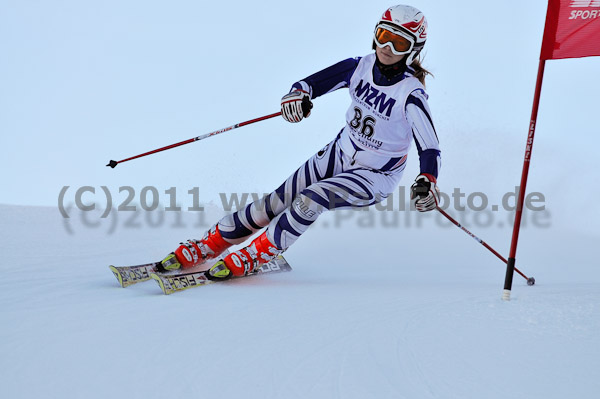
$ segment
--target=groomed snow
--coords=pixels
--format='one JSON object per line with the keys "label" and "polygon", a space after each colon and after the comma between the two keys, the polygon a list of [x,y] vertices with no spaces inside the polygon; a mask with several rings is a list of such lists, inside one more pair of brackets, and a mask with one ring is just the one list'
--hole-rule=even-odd
{"label": "groomed snow", "polygon": [[[433,219],[425,220],[423,228],[360,228],[357,218],[335,229],[333,213],[326,215],[285,254],[294,269],[291,273],[257,277],[197,288],[164,297],[153,280],[124,289],[119,287],[107,264],[133,264],[158,259],[181,240],[198,235],[195,229],[123,228],[109,235],[104,225],[94,228],[83,226],[76,213],[66,222],[55,208],[0,206],[2,254],[0,292],[0,363],[3,398],[379,398],[593,398],[600,390],[600,316],[600,271],[587,253],[598,241],[592,236],[561,236],[552,230],[524,229],[522,256],[516,265],[539,281],[531,288],[516,274],[512,302],[500,301],[505,267],[491,254],[456,228],[434,228]],[[497,228],[479,232],[489,243],[507,245],[511,231]],[[426,237],[436,250],[424,255]],[[207,220],[217,219],[218,212],[209,210]]]}

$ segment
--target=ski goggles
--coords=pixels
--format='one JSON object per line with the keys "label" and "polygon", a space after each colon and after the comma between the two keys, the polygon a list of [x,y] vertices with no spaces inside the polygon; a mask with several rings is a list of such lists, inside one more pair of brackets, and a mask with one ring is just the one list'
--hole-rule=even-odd
{"label": "ski goggles", "polygon": [[408,34],[400,30],[395,29],[388,25],[381,24],[376,27],[375,31],[374,40],[378,47],[382,48],[389,44],[392,52],[397,55],[403,55],[411,52],[415,43],[415,39]]}

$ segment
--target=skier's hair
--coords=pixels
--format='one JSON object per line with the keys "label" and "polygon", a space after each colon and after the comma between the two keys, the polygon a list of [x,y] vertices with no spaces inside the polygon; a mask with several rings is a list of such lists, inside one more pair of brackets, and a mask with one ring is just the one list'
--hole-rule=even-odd
{"label": "skier's hair", "polygon": [[421,63],[421,59],[419,55],[413,62],[410,66],[415,70],[414,75],[425,87],[425,79],[427,75],[431,75],[433,78],[433,74],[422,66]]}

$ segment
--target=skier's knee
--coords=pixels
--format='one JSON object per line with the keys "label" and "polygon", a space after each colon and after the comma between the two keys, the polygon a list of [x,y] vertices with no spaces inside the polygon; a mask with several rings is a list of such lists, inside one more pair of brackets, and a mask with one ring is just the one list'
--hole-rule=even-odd
{"label": "skier's knee", "polygon": [[322,212],[326,210],[309,196],[302,192],[295,198],[292,204],[292,209],[300,216],[307,221],[314,222]]}

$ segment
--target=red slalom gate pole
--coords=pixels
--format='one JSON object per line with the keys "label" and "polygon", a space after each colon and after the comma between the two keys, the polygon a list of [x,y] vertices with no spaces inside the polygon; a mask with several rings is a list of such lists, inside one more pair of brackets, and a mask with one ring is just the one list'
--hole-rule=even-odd
{"label": "red slalom gate pole", "polygon": [[115,168],[118,164],[149,155],[194,142],[202,140],[237,128],[258,122],[268,119],[276,117],[281,115],[281,112],[277,112],[269,115],[264,116],[236,124],[216,131],[199,136],[163,147],[141,154],[134,156],[118,161],[111,160],[106,166],[113,168]]}
{"label": "red slalom gate pole", "polygon": [[[486,248],[506,264],[509,262],[489,245],[484,241],[472,233],[463,226],[443,210],[438,207],[436,209],[444,216],[454,224]],[[536,280],[532,277],[527,277],[526,275],[516,268],[514,270],[527,280],[527,285],[534,285]]]}
{"label": "red slalom gate pole", "polygon": [[539,64],[530,125],[527,139],[520,185],[516,208],[510,251],[508,260],[502,299],[506,301],[510,300],[513,276],[515,271],[516,255],[517,246],[520,229],[523,207],[532,151],[536,126],[545,65],[545,60],[540,60]]}

